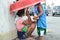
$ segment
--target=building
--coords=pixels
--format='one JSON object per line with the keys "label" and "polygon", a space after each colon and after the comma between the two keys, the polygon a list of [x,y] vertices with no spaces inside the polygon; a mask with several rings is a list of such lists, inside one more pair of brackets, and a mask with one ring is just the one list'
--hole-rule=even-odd
{"label": "building", "polygon": [[7,0],[3,1],[5,0],[0,0],[0,40],[11,40],[17,37],[15,24],[14,23],[15,15],[14,14],[10,14],[9,9],[10,4],[14,2],[11,0]]}

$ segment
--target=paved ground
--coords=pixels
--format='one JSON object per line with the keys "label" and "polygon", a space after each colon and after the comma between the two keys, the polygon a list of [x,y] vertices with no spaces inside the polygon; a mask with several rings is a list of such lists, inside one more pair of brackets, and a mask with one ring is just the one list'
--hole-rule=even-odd
{"label": "paved ground", "polygon": [[47,29],[50,29],[51,32],[50,33],[49,31],[45,37],[46,40],[60,40],[60,17],[54,17],[51,16],[47,17]]}
{"label": "paved ground", "polygon": [[[60,17],[57,17],[47,16],[47,27],[48,31],[47,34],[44,38],[46,39],[44,40],[60,40]],[[35,29],[35,33],[34,31],[33,35],[34,33],[37,37],[36,31]],[[39,38],[35,39],[38,40],[38,39]]]}

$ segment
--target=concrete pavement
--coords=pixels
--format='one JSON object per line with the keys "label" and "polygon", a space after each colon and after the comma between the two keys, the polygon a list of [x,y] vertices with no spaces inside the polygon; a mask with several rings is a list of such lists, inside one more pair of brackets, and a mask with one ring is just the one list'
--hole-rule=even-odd
{"label": "concrete pavement", "polygon": [[[60,17],[47,16],[46,18],[47,20],[47,26],[48,32],[47,30],[47,35],[44,36],[44,39],[47,40],[60,40]],[[36,29],[33,33],[36,37],[37,36]],[[38,40],[38,38],[35,39]]]}
{"label": "concrete pavement", "polygon": [[48,34],[45,36],[45,40],[60,40],[60,17],[57,17],[47,16],[47,29],[50,29],[52,31],[46,33]]}
{"label": "concrete pavement", "polygon": [[[44,36],[44,39],[47,40],[60,40],[60,17],[48,16],[46,17],[47,23],[47,35]],[[38,38],[36,39],[38,40]]]}

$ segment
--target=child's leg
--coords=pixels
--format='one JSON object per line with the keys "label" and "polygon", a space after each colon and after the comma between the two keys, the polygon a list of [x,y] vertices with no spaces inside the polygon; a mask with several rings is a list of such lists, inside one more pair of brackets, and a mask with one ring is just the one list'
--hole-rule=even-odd
{"label": "child's leg", "polygon": [[44,40],[44,36],[46,33],[46,29],[43,29],[38,27],[37,30],[39,37],[40,40]]}
{"label": "child's leg", "polygon": [[26,33],[18,31],[17,30],[17,35],[19,39],[23,39],[23,35]]}

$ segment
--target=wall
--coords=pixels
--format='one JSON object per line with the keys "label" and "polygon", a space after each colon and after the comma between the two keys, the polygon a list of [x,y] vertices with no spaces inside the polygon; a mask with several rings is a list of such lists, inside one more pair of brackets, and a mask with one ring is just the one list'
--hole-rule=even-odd
{"label": "wall", "polygon": [[11,40],[17,37],[16,32],[16,28],[14,23],[15,15],[14,14],[10,14],[9,11],[9,7],[12,1],[11,0],[7,0],[3,1],[5,0],[0,0],[0,40]]}

